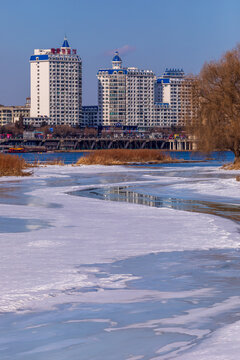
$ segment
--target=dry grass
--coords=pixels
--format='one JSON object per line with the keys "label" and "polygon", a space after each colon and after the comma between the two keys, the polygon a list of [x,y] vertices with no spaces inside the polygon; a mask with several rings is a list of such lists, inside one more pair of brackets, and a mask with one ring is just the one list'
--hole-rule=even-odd
{"label": "dry grass", "polygon": [[26,171],[26,170],[29,166],[24,159],[16,155],[0,154],[0,176],[28,176],[32,174],[32,172],[30,171]]}
{"label": "dry grass", "polygon": [[225,165],[224,164],[222,168],[226,170],[240,170],[240,159],[236,159],[233,163],[230,163]]}
{"label": "dry grass", "polygon": [[43,162],[39,163],[41,164],[46,165],[65,165],[64,161],[60,159],[53,159],[51,160],[47,160]]}
{"label": "dry grass", "polygon": [[240,175],[237,175],[236,177],[236,181],[240,181]]}
{"label": "dry grass", "polygon": [[112,149],[108,150],[97,150],[90,153],[86,156],[82,157],[77,161],[77,165],[125,165],[131,163],[158,163],[177,162],[177,160],[174,160],[163,152],[158,150],[141,149],[137,150],[119,149]]}
{"label": "dry grass", "polygon": [[29,163],[29,167],[35,167],[51,165],[57,165],[61,166],[65,165],[64,161],[58,158],[54,159],[49,159],[48,161],[48,159],[44,161],[42,161],[38,159],[37,159],[33,162],[30,164]]}

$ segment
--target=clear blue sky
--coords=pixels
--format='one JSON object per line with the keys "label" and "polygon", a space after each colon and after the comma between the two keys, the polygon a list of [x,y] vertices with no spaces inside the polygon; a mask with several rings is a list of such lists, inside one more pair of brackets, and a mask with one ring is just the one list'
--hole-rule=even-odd
{"label": "clear blue sky", "polygon": [[124,65],[138,67],[144,69],[151,69],[159,76],[166,67],[183,67],[186,73],[198,73],[205,61],[219,58],[225,51],[234,47],[240,40],[240,0],[234,0],[88,0],[11,0],[5,1],[1,0],[1,10],[0,33],[1,38],[0,53],[0,104],[9,105],[24,104],[26,97],[30,95],[29,85],[30,79],[29,60],[34,48],[48,48],[61,46],[65,32],[71,46],[77,50],[83,61],[83,104],[97,104],[97,85],[96,74],[98,69],[111,66],[111,56],[107,54],[112,50],[119,48],[130,49],[122,56]]}

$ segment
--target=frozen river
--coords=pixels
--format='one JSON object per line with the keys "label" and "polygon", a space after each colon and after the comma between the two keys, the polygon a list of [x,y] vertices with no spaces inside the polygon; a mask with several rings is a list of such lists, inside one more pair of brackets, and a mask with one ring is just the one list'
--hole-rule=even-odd
{"label": "frozen river", "polygon": [[174,164],[165,166],[116,166],[112,167],[94,166],[52,166],[37,168],[32,177],[2,179],[0,183],[0,242],[1,246],[0,287],[0,360],[142,360],[172,359],[221,360],[236,359],[240,350],[239,338],[240,318],[240,183],[235,180],[237,172],[219,169],[220,162],[216,160],[209,163]]}

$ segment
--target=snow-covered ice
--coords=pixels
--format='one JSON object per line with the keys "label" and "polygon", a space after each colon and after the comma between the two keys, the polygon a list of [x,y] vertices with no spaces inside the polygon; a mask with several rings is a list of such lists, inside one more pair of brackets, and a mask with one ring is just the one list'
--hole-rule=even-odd
{"label": "snow-covered ice", "polygon": [[[166,285],[171,277],[169,271],[179,264],[179,259],[175,265],[171,254],[195,254],[202,252],[199,267],[206,266],[203,253],[214,250],[212,267],[223,256],[219,252],[237,251],[240,247],[239,223],[218,216],[196,212],[182,211],[164,207],[159,208],[123,202],[112,202],[91,198],[68,195],[74,191],[92,188],[105,188],[118,185],[141,188],[143,193],[151,188],[151,192],[168,195],[212,199],[239,206],[239,183],[235,179],[236,172],[230,177],[215,167],[206,168],[195,166],[191,168],[163,167],[143,167],[63,166],[37,168],[33,176],[21,179],[8,178],[0,182],[11,195],[11,190],[17,183],[18,189],[12,192],[12,198],[16,197],[16,201],[1,200],[0,218],[6,218],[4,232],[0,232],[1,255],[0,286],[0,312],[6,315],[11,312],[24,316],[32,314],[58,311],[59,307],[71,304],[72,314],[83,305],[107,307],[118,306],[122,308],[132,305],[158,303],[165,308],[167,304],[176,303],[176,313],[162,314],[159,318],[151,312],[151,318],[139,316],[139,321],[122,324],[106,315],[95,317],[64,319],[63,326],[97,326],[101,326],[106,336],[122,337],[124,332],[137,334],[140,329],[148,334],[150,330],[160,339],[162,333],[177,334],[175,340],[157,345],[155,337],[149,342],[151,350],[142,348],[140,354],[129,346],[129,352],[114,358],[108,353],[93,359],[190,359],[192,355],[197,359],[222,359],[219,343],[226,344],[227,350],[232,346],[237,352],[237,345],[230,344],[229,334],[237,334],[238,322],[229,325],[222,320],[219,331],[208,323],[209,317],[217,318],[225,313],[240,312],[240,293],[234,294],[232,289],[223,296],[224,291],[211,278],[211,267],[205,272],[209,278],[189,285],[192,270],[186,268],[179,277],[181,285],[186,278],[186,288],[182,287],[173,289],[159,288],[155,285],[133,286],[144,281],[144,272],[138,274],[135,265],[126,270],[115,272],[102,271],[102,267],[123,262],[126,269],[128,259],[144,262],[145,257],[152,254],[164,254],[168,257],[164,264],[166,271]],[[41,342],[32,348],[27,346],[14,355],[16,359],[30,359],[34,355],[38,359],[45,359],[46,353],[52,359],[75,359],[76,353],[59,356],[59,347],[66,349],[79,346],[79,340],[73,337],[60,342]],[[28,324],[25,331],[42,331],[49,326],[48,322]],[[8,358],[7,339],[0,340],[0,354],[2,349],[3,359]],[[16,233],[11,219],[22,221],[21,230]],[[87,359],[87,350],[81,359]],[[177,282],[176,273],[171,279]],[[154,277],[154,267],[149,276]],[[233,255],[229,262],[235,262]]]}

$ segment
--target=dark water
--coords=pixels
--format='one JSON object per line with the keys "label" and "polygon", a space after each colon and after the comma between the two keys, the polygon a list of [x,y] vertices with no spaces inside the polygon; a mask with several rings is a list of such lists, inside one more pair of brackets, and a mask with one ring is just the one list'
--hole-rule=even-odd
{"label": "dark water", "polygon": [[[130,187],[124,186],[114,186],[116,187],[96,188],[92,188],[70,192],[70,195],[86,197],[99,199],[107,201],[125,202],[130,203],[160,208],[169,208],[186,211],[201,213],[205,213],[220,216],[240,223],[240,201],[236,204],[230,204],[227,202],[211,201],[196,199],[192,199],[173,197],[168,196],[167,194],[162,196],[152,195],[135,191]],[[149,191],[149,186],[145,185],[145,192]]]}
{"label": "dark water", "polygon": [[[234,157],[233,153],[229,151],[227,152],[213,152],[207,155],[198,152],[186,151],[178,151],[174,152],[168,152],[172,157],[178,159],[182,159],[192,161],[210,159],[207,163],[214,165],[224,162],[229,162],[233,161]],[[80,157],[85,156],[88,152],[63,152],[59,153],[29,153],[17,154],[22,157],[26,160],[30,162],[38,161],[38,160],[42,162],[46,161],[59,160],[64,161],[64,163],[69,164],[75,163]],[[172,166],[172,164],[169,165]]]}
{"label": "dark water", "polygon": [[64,162],[65,164],[69,164],[76,163],[79,158],[86,155],[88,153],[86,152],[58,152],[54,153],[48,152],[46,153],[26,153],[14,154],[12,155],[17,155],[21,157],[27,161],[33,163],[31,162],[39,161],[44,162],[56,160],[60,160]]}

